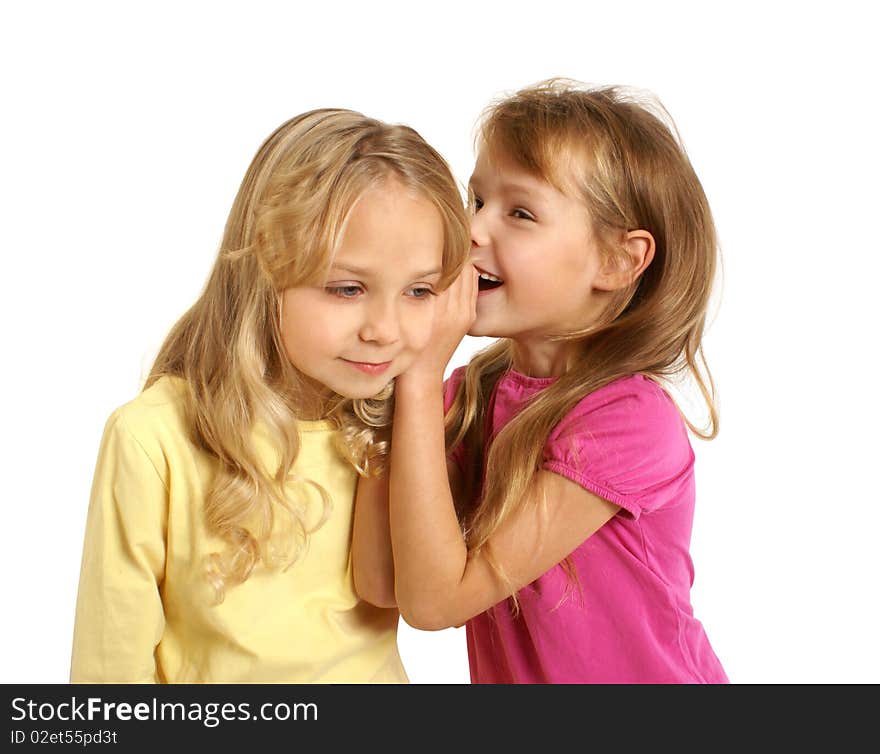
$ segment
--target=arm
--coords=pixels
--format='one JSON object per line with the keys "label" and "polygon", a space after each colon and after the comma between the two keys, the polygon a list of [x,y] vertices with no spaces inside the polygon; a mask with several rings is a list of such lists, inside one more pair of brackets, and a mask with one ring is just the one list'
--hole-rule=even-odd
{"label": "arm", "polygon": [[[418,629],[433,630],[459,625],[494,605],[559,563],[617,512],[619,507],[600,498],[564,477],[547,471],[539,472],[530,494],[531,500],[492,537],[489,544],[496,559],[511,580],[509,585],[500,580],[483,554],[469,559],[454,509],[443,444],[442,396],[437,386],[410,380],[398,384],[391,461],[391,526],[394,552],[397,601],[405,621]],[[541,498],[552,501],[551,505],[541,505]]]}
{"label": "arm", "polygon": [[[469,558],[453,505],[453,494],[459,487],[454,463],[447,466],[444,443],[442,376],[447,362],[473,320],[477,290],[475,277],[465,273],[443,296],[445,306],[438,308],[432,343],[409,371],[397,378],[390,470],[390,517],[396,598],[402,615],[409,625],[430,631],[460,624],[493,606],[561,561],[620,509],[560,475],[540,471],[529,494],[531,498],[491,539],[488,547],[510,580],[509,585],[500,580],[484,555]],[[543,500],[553,500],[551,505],[541,504]]]}
{"label": "arm", "polygon": [[164,631],[165,621],[159,586],[164,573],[167,496],[165,485],[145,452],[116,416],[106,426],[95,474],[87,520],[76,612],[70,677],[71,683],[159,682],[154,653]]}
{"label": "arm", "polygon": [[355,590],[359,597],[379,607],[396,608],[394,585],[394,566],[391,547],[388,501],[388,476],[379,478],[359,478],[354,516],[354,525],[352,543],[352,566]]}
{"label": "arm", "polygon": [[[360,598],[377,606],[390,608],[397,606],[395,591],[395,570],[391,539],[389,507],[389,479],[387,475],[380,478],[358,478],[351,552],[352,568],[355,590]],[[440,355],[430,362],[431,367],[425,370],[432,378],[436,377],[442,390],[442,375],[449,358],[466,331],[472,317],[465,314],[462,319],[464,327],[447,338],[446,350],[441,349]],[[435,314],[435,322],[444,322],[449,295],[441,296]],[[462,275],[462,279],[471,276],[475,287],[476,272],[471,265],[466,265],[466,271]],[[458,286],[456,303],[460,304],[465,295]],[[402,378],[397,377],[395,387],[395,392]],[[442,401],[441,397],[441,434],[442,430]]]}

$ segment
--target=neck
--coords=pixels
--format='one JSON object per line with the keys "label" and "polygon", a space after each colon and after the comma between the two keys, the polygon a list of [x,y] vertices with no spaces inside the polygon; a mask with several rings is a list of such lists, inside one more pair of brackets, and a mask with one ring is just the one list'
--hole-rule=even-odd
{"label": "neck", "polygon": [[546,339],[511,339],[512,349],[512,365],[514,370],[531,377],[559,377],[567,371],[571,344],[566,341],[550,341]]}

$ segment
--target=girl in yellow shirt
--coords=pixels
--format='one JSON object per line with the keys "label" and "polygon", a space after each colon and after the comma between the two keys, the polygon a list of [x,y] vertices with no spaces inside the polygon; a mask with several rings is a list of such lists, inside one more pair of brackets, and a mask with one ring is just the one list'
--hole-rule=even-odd
{"label": "girl in yellow shirt", "polygon": [[394,378],[407,368],[430,339],[436,298],[463,269],[470,246],[463,200],[445,160],[409,127],[382,123],[351,111],[326,109],[307,112],[283,124],[262,144],[247,171],[229,215],[219,253],[202,295],[170,332],[138,397],[113,412],[104,431],[90,500],[75,621],[71,682],[224,683],[330,683],[407,682],[395,642],[398,617],[392,595],[387,525],[374,530],[354,526],[357,478],[381,476],[387,451]]}

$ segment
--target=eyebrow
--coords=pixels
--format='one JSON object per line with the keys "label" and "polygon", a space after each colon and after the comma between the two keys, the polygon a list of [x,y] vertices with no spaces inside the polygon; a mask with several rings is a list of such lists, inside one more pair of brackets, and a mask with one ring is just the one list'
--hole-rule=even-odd
{"label": "eyebrow", "polygon": [[[528,186],[530,185],[514,182],[501,182],[501,191],[509,193],[523,193],[535,196],[535,198],[541,198],[542,186]],[[473,178],[470,178],[468,185],[471,190],[475,192],[475,182]]]}
{"label": "eyebrow", "polygon": [[[346,264],[335,264],[331,266],[331,270],[351,273],[357,276],[368,277],[372,275],[373,271],[363,268]],[[443,271],[440,267],[427,271],[418,273],[411,276],[413,278],[420,278],[429,277],[433,275],[441,275]]]}

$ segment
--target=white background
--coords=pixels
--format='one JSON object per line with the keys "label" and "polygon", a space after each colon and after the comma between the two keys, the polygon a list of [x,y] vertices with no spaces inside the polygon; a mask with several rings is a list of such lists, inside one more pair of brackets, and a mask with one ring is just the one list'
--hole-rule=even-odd
{"label": "white background", "polygon": [[[732,3],[632,2],[507,2],[419,3],[281,3],[5,3],[0,11],[2,272],[2,538],[3,618],[0,624],[0,682],[66,682],[83,530],[94,462],[103,425],[110,410],[133,397],[167,329],[195,299],[211,265],[231,201],[250,159],[265,136],[289,116],[318,106],[341,106],[412,125],[444,154],[463,183],[472,167],[471,131],[479,112],[493,97],[553,74],[599,84],[628,84],[654,90],[671,111],[713,206],[723,247],[726,278],[705,346],[720,390],[721,434],[712,444],[696,441],[698,498],[692,553],[697,568],[692,602],[733,682],[880,682],[877,394],[878,237],[877,54],[868,2]],[[463,628],[425,634],[401,625],[401,652],[413,682],[468,682]],[[487,342],[468,338],[456,354],[454,367]]]}

